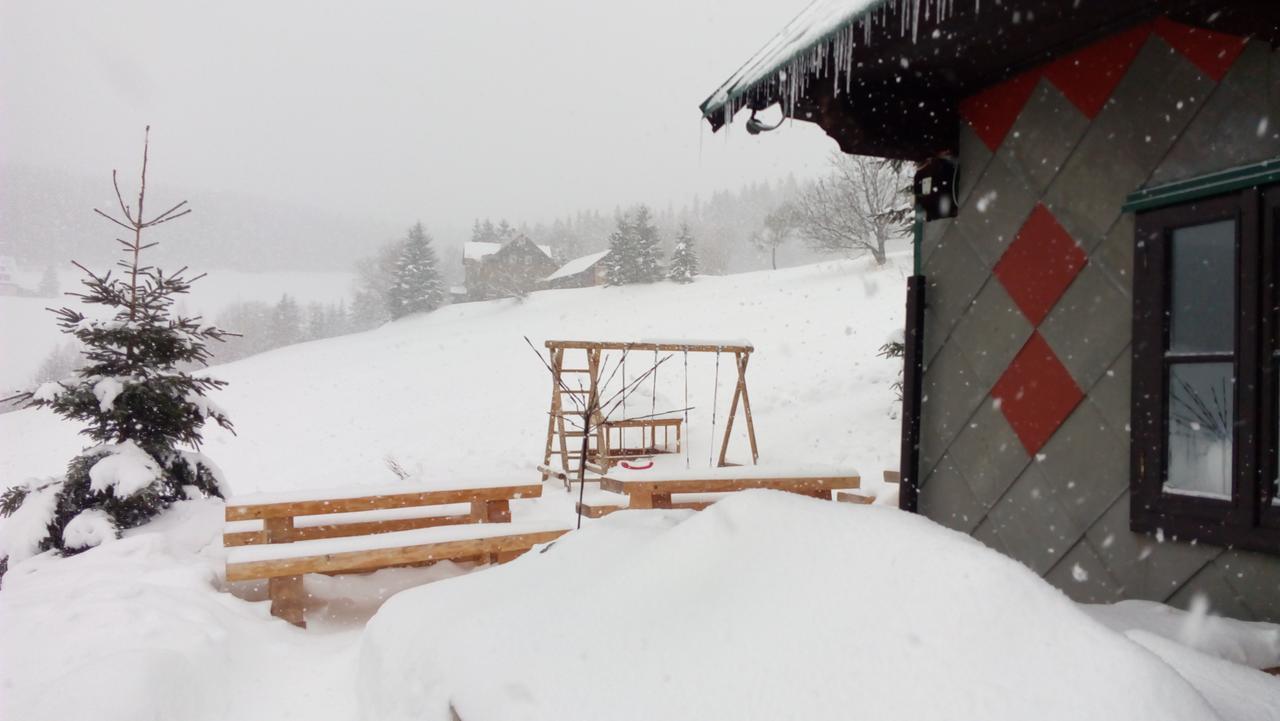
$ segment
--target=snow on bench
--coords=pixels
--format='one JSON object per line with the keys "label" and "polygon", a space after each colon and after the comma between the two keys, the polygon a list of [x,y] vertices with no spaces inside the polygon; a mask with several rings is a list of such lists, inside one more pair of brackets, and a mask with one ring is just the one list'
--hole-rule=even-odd
{"label": "snow on bench", "polygon": [[655,459],[654,466],[645,470],[620,468],[613,469],[599,481],[602,491],[628,495],[630,508],[668,508],[672,502],[672,494],[687,493],[725,493],[758,488],[781,490],[830,500],[832,491],[860,488],[860,475],[855,468],[843,466],[791,465],[774,464],[704,468],[686,468],[675,462],[681,459]]}
{"label": "snow on bench", "polygon": [[[261,562],[300,560],[311,570],[298,571],[303,573],[343,571],[364,568],[359,562],[353,567],[347,557],[370,551],[403,550],[442,544],[553,533],[556,537],[565,532],[563,524],[531,521],[494,524],[468,524],[392,532],[370,535],[244,546],[227,550],[227,581],[260,579],[275,575],[278,565],[269,566]],[[420,558],[410,562],[439,559]],[[467,555],[479,555],[479,551]]]}

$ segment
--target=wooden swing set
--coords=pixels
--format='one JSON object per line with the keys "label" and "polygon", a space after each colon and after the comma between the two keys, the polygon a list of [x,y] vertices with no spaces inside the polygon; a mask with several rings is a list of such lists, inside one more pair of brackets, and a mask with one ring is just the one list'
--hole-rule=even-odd
{"label": "wooden swing set", "polygon": [[[545,345],[549,352],[552,387],[544,456],[541,468],[543,481],[553,475],[564,479],[567,485],[583,466],[598,477],[607,474],[613,466],[628,460],[663,453],[680,453],[684,446],[688,422],[688,354],[693,353],[714,353],[716,358],[716,396],[718,392],[721,355],[733,354],[737,377],[716,465],[720,467],[736,465],[727,460],[728,448],[739,406],[743,412],[753,465],[758,461],[758,449],[745,375],[753,347],[742,342],[612,342],[569,340],[548,340]],[[682,354],[684,365],[684,408],[659,413],[656,408],[658,369],[662,364],[661,353]],[[639,384],[629,388],[625,368],[628,355],[653,353],[652,365],[645,372],[652,376],[649,414],[627,417],[626,398]],[[606,352],[622,353],[613,370],[622,369],[622,390],[618,392],[623,418],[612,419],[599,400],[613,376],[601,379],[606,366]],[[573,366],[565,365],[571,354],[581,354]],[[713,401],[711,434],[715,435],[716,415]],[[564,402],[568,395],[576,396],[575,401]],[[553,458],[558,457],[558,469],[552,466]],[[638,436],[639,443],[627,443]],[[589,433],[587,445],[581,441]]]}

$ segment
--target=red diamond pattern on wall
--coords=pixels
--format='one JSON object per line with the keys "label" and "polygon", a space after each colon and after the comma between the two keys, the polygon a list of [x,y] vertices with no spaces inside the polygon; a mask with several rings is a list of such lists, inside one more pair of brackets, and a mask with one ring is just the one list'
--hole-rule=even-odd
{"label": "red diamond pattern on wall", "polygon": [[1215,81],[1220,81],[1244,49],[1246,38],[1182,24],[1165,18],[1159,18],[1155,24],[1155,33],[1168,43]]}
{"label": "red diamond pattern on wall", "polygon": [[999,408],[1029,454],[1035,456],[1083,398],[1083,393],[1051,348],[1037,330],[1018,353],[992,389],[991,395],[999,404]]}
{"label": "red diamond pattern on wall", "polygon": [[1127,31],[1114,35],[1073,53],[1061,57],[1045,67],[1045,75],[1081,112],[1091,119],[1097,116],[1138,54],[1151,31],[1150,26],[1145,24]]}
{"label": "red diamond pattern on wall", "polygon": [[1087,262],[1086,254],[1043,204],[1038,203],[992,271],[1033,326],[1038,326]]}

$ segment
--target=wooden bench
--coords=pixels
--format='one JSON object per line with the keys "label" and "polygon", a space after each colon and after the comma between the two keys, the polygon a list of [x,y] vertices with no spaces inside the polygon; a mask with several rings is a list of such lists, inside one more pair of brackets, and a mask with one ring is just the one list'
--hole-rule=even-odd
{"label": "wooden bench", "polygon": [[786,491],[818,498],[831,499],[833,491],[841,489],[855,489],[860,487],[860,476],[850,469],[788,469],[759,466],[737,466],[688,471],[666,471],[650,475],[643,471],[612,473],[601,478],[600,486],[602,490],[628,496],[630,509],[669,508],[679,507],[672,502],[672,494],[694,494],[725,493],[762,488]]}
{"label": "wooden bench", "polygon": [[228,548],[226,574],[228,582],[267,579],[272,614],[304,627],[302,575],[308,573],[334,574],[368,572],[382,568],[430,564],[441,560],[505,562],[538,545],[559,538],[567,529],[543,524],[511,523],[509,500],[540,497],[542,486],[536,483],[465,488],[427,488],[417,484],[400,484],[371,495],[367,488],[304,494],[265,494],[229,499],[225,513],[227,527],[223,544]]}

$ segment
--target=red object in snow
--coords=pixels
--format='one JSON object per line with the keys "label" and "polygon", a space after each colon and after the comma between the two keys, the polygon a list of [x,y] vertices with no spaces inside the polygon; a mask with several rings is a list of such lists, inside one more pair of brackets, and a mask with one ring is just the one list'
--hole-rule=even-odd
{"label": "red object in snow", "polygon": [[627,461],[624,461],[619,464],[625,469],[632,470],[646,470],[652,468],[654,464],[652,460],[642,465],[637,465]]}

